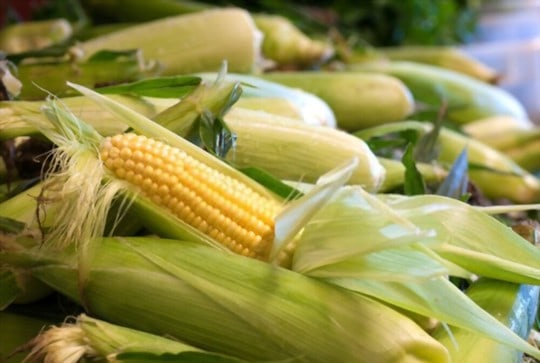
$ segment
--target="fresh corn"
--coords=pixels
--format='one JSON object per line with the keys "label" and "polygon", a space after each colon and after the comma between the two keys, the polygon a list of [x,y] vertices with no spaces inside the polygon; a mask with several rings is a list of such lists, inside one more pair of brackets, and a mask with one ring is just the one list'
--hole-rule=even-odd
{"label": "fresh corn", "polygon": [[253,16],[256,26],[263,32],[264,36],[262,47],[263,55],[277,64],[277,67],[289,66],[306,67],[321,63],[329,58],[333,53],[332,45],[316,40],[312,39],[302,32],[288,19],[282,16],[276,15],[260,14],[253,14]]}
{"label": "fresh corn", "polygon": [[[309,124],[336,127],[336,118],[334,113],[328,104],[319,97],[311,93],[298,88],[289,87],[279,83],[263,79],[259,76],[253,75],[233,73],[229,73],[223,76],[226,82],[240,82],[243,84],[240,102],[244,99],[249,99],[252,104],[256,103],[258,99],[265,98],[272,98],[285,99],[290,102],[299,110],[302,120]],[[218,73],[200,73],[196,74],[206,80],[215,80]],[[260,105],[258,108],[254,107],[252,108],[261,109]]]}
{"label": "fresh corn", "polygon": [[[0,101],[0,140],[10,139],[21,136],[35,136],[39,134],[39,130],[35,126],[36,122],[42,122],[47,119],[40,108],[45,105],[45,101]],[[88,122],[103,135],[112,135],[125,131],[127,128],[126,124],[121,122],[108,112],[89,100],[80,96],[68,97],[60,99],[62,103],[80,117]],[[175,103],[177,100],[159,99],[148,99],[125,95],[107,95],[111,98],[148,117],[153,117]]]}
{"label": "fresh corn", "polygon": [[356,71],[391,75],[401,80],[413,94],[415,101],[429,105],[437,109],[446,104],[448,112],[446,116],[449,120],[460,124],[464,124],[482,118],[497,115],[505,115],[521,119],[529,119],[525,109],[514,96],[501,88],[477,80],[469,76],[443,68],[414,62],[400,61],[390,61],[388,62],[374,62],[350,64],[346,66],[349,71]]}
{"label": "fresh corn", "polygon": [[409,61],[428,64],[452,70],[469,76],[484,82],[491,83],[496,83],[500,76],[496,70],[470,56],[463,50],[456,47],[446,46],[401,46],[397,47],[386,47],[376,48],[375,52],[380,52],[383,56],[395,61]]}
{"label": "fresh corn", "polygon": [[289,72],[272,72],[261,75],[265,79],[300,89],[314,94],[321,98],[328,104],[335,114],[338,127],[348,130],[356,130],[383,123],[402,120],[414,112],[414,100],[408,88],[398,79],[390,76],[377,74],[365,74],[358,72],[332,71],[291,71]]}
{"label": "fresh corn", "polygon": [[136,134],[121,134],[104,140],[100,149],[100,155],[105,165],[116,177],[123,179],[140,188],[141,192],[155,203],[168,209],[179,218],[200,231],[218,241],[232,251],[247,256],[262,259],[268,259],[274,237],[274,219],[281,207],[277,201],[260,195],[235,179],[222,174],[191,157],[184,152],[160,142]]}
{"label": "fresh corn", "polygon": [[[93,318],[85,314],[80,314],[75,321],[64,322],[61,326],[49,326],[31,341],[28,354],[24,362],[33,362],[44,361],[52,363],[75,363],[85,360],[102,360],[106,362],[123,362],[123,354],[148,354],[157,355],[172,354],[182,356],[182,353],[191,352],[198,352],[205,355],[201,350],[174,340],[123,327]],[[210,354],[208,358],[218,359]]]}
{"label": "fresh corn", "polygon": [[252,18],[247,11],[237,8],[220,8],[181,15],[173,16],[140,24],[86,41],[74,46],[73,53],[77,54],[82,53],[82,60],[86,60],[95,53],[101,50],[117,50],[140,49],[147,60],[153,60],[161,65],[163,75],[172,75],[206,71],[218,71],[223,61],[227,61],[228,69],[232,72],[244,72],[248,73],[256,70],[260,65],[262,36],[256,27]]}
{"label": "fresh corn", "polygon": [[353,157],[357,157],[360,165],[353,173],[348,183],[361,185],[368,190],[373,191],[377,190],[384,179],[384,170],[375,156],[363,141],[343,131],[325,127],[308,125],[290,118],[280,117],[260,111],[237,109],[226,115],[225,121],[237,137],[235,145],[226,155],[226,159],[238,168],[253,167],[262,169],[281,179],[311,183],[315,183],[319,177],[327,171]]}
{"label": "fresh corn", "polygon": [[58,19],[24,22],[9,25],[3,28],[0,32],[0,50],[10,55],[30,51],[37,50],[65,42],[73,35],[73,29],[70,23],[65,19],[58,18]]}
{"label": "fresh corn", "polygon": [[81,258],[74,246],[61,251],[41,248],[4,250],[0,254],[1,263],[30,268],[35,274],[59,291],[85,306],[90,313],[112,323],[170,337],[202,349],[250,360],[305,362],[404,363],[449,363],[446,350],[409,319],[377,301],[297,273],[255,260],[232,254],[226,254],[203,245],[155,238],[100,238],[91,242],[92,258],[84,260],[85,272],[78,269],[76,261]]}
{"label": "fresh corn", "polygon": [[114,59],[99,57],[80,62],[65,58],[32,62],[23,62],[17,65],[17,76],[22,85],[22,90],[16,99],[23,100],[43,100],[51,93],[57,96],[69,96],[70,88],[66,86],[66,81],[73,81],[93,88],[114,83],[129,82],[159,74],[160,70],[155,63],[146,60],[139,51],[129,50],[123,53],[119,53]]}

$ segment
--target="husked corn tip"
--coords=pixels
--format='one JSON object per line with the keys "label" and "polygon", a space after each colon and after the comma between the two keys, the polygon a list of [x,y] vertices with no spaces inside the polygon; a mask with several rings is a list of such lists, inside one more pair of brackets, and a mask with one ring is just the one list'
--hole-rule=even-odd
{"label": "husked corn tip", "polygon": [[144,136],[128,133],[106,138],[100,148],[101,158],[107,168],[117,177],[137,186],[143,195],[149,198],[156,204],[167,209],[183,221],[214,239],[232,251],[246,256],[261,259],[267,259],[274,239],[274,219],[280,208],[279,203],[260,194],[247,185],[200,162],[181,150]]}

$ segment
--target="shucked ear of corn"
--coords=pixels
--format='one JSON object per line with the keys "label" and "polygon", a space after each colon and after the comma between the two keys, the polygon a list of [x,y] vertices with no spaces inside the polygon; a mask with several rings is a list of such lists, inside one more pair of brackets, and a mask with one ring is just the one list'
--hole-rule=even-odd
{"label": "shucked ear of corn", "polygon": [[[252,360],[290,360],[294,362],[363,362],[376,363],[399,362],[449,363],[446,350],[409,319],[377,301],[269,264],[240,256],[224,253],[200,244],[151,238],[107,238],[94,240],[90,244],[86,273],[77,268],[78,255],[74,245],[62,250],[26,249],[10,252],[4,244],[0,259],[4,263],[9,263],[29,268],[39,278],[86,307],[90,313],[114,323],[174,338],[203,349]],[[141,291],[149,292],[146,299],[141,298]]]}

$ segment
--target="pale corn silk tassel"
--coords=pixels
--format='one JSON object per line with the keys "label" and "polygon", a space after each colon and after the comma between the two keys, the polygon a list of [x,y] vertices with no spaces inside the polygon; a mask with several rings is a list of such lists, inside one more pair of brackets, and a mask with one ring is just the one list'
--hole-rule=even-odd
{"label": "pale corn silk tassel", "polygon": [[48,328],[31,341],[31,349],[29,353],[22,362],[25,363],[36,363],[41,362],[60,363],[77,363],[84,357],[98,356],[97,352],[89,345],[84,330],[76,323],[65,322],[61,327],[53,326]]}
{"label": "pale corn silk tassel", "polygon": [[116,195],[123,187],[119,181],[104,179],[105,172],[102,162],[98,157],[99,153],[98,148],[102,138],[94,129],[78,120],[76,116],[56,99],[50,98],[43,111],[49,119],[50,123],[37,125],[42,133],[50,139],[56,146],[49,156],[50,168],[46,171],[38,207],[43,214],[50,210],[54,215],[51,228],[45,236],[44,242],[52,247],[63,248],[72,243],[82,246],[94,237],[103,235],[108,211]]}

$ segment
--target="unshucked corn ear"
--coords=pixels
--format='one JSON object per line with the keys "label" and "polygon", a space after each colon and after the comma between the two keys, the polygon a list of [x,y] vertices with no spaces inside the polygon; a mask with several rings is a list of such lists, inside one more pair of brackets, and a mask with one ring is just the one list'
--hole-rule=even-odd
{"label": "unshucked corn ear", "polygon": [[145,59],[157,61],[162,67],[162,75],[170,75],[206,71],[217,71],[223,61],[227,61],[230,72],[251,72],[257,69],[260,60],[262,36],[256,27],[252,18],[247,11],[237,8],[220,8],[165,18],[137,25],[92,39],[75,46],[74,53],[82,52],[84,60],[101,50],[115,50],[138,49],[142,50]]}
{"label": "unshucked corn ear", "polygon": [[[241,82],[243,85],[241,99],[249,99],[254,106],[256,100],[262,98],[282,98],[296,106],[300,113],[300,117],[305,123],[332,127],[336,128],[336,119],[334,113],[328,104],[324,100],[312,93],[296,88],[286,86],[277,82],[266,80],[254,75],[241,74],[235,73],[229,73],[223,76],[225,81],[236,82]],[[217,78],[217,73],[200,73],[196,75],[206,80],[213,80]],[[255,106],[251,108],[257,109]]]}
{"label": "unshucked corn ear", "polygon": [[449,363],[447,351],[408,318],[379,302],[297,273],[255,260],[232,254],[226,254],[203,245],[155,238],[100,238],[91,242],[92,257],[84,263],[88,268],[82,281],[75,262],[79,257],[74,245],[62,251],[34,249],[0,253],[2,263],[22,264],[34,271],[39,278],[85,306],[91,314],[113,323],[176,339],[199,348],[251,360],[306,362],[427,363]]}
{"label": "unshucked corn ear", "polygon": [[25,359],[25,363],[45,361],[51,363],[76,363],[86,359],[120,363],[140,356],[150,360],[155,357],[163,356],[176,357],[180,359],[192,360],[204,359],[221,361],[225,363],[242,363],[237,359],[230,359],[223,355],[205,352],[199,349],[175,340],[124,327],[93,318],[85,314],[81,314],[73,321],[65,322],[59,326],[48,327],[30,342],[30,352]]}
{"label": "unshucked corn ear", "polygon": [[455,123],[464,124],[485,117],[497,115],[506,115],[521,119],[529,119],[526,110],[513,95],[501,88],[491,85],[455,71],[425,64],[405,61],[390,61],[388,62],[372,62],[349,64],[346,69],[367,72],[373,72],[391,75],[398,78],[405,83],[412,93],[416,101],[438,107],[447,102],[448,108],[447,118]]}
{"label": "unshucked corn ear", "polygon": [[237,109],[225,116],[225,121],[237,137],[235,145],[227,154],[226,159],[238,167],[256,167],[267,171],[281,179],[314,183],[325,172],[353,157],[357,157],[360,165],[353,173],[348,183],[361,185],[370,191],[377,190],[384,179],[384,170],[376,157],[362,140],[340,130],[326,127],[307,125],[295,120],[258,111]]}
{"label": "unshucked corn ear", "polygon": [[292,87],[298,88],[316,95],[322,99],[330,106],[334,113],[339,127],[348,130],[356,130],[384,123],[402,120],[411,114],[414,110],[414,102],[411,92],[400,80],[391,76],[376,74],[364,74],[359,72],[331,71],[284,71],[282,72],[271,72],[260,76],[265,79]]}
{"label": "unshucked corn ear", "polygon": [[302,32],[288,19],[280,15],[255,14],[253,17],[257,26],[264,34],[262,49],[264,56],[276,62],[280,66],[294,65],[299,66],[308,66],[319,63],[327,59],[333,54],[333,50],[330,44],[325,44],[324,42],[312,39]]}
{"label": "unshucked corn ear", "polygon": [[23,22],[16,24],[11,24],[0,31],[0,50],[8,54],[13,54],[36,50],[65,42],[72,36],[73,32],[71,24],[65,19],[58,18],[56,19],[37,21]]}
{"label": "unshucked corn ear", "polygon": [[[40,132],[35,126],[35,122],[42,122],[47,119],[40,108],[45,105],[46,101],[2,101],[0,104],[0,140],[14,138],[14,137],[35,135]],[[103,135],[109,135],[119,133],[126,130],[127,126],[112,115],[84,97],[77,96],[63,98],[59,100],[81,118],[85,120]],[[173,101],[164,101],[157,99],[152,99],[152,102],[139,97],[123,95],[108,95],[108,96],[142,114],[151,117],[166,109]]]}

